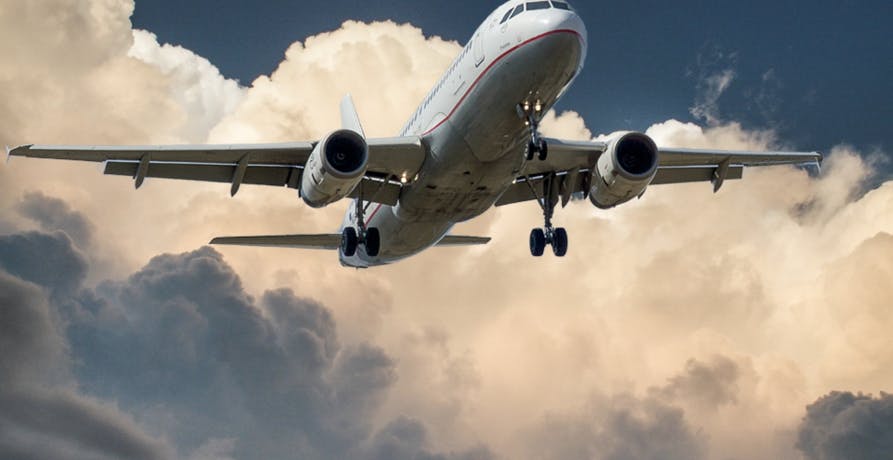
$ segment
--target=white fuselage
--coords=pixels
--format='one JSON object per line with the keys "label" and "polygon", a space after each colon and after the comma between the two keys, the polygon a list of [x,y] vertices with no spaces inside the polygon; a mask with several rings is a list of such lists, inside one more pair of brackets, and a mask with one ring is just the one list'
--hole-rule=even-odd
{"label": "white fuselage", "polygon": [[[456,223],[476,217],[492,207],[518,176],[524,166],[529,130],[516,108],[523,102],[541,103],[544,113],[549,110],[572,82],[582,68],[587,49],[587,33],[581,18],[573,11],[554,8],[525,11],[501,24],[508,11],[525,2],[514,0],[502,5],[484,21],[444,75],[416,110],[400,134],[420,136],[427,151],[426,159],[418,175],[403,189],[397,206],[369,205],[365,215],[367,227],[379,228],[381,236],[381,251],[376,257],[369,257],[361,246],[354,257],[341,257],[342,265],[354,267],[366,267],[392,263],[418,253],[438,243]],[[344,226],[356,226],[355,200],[346,214]]]}

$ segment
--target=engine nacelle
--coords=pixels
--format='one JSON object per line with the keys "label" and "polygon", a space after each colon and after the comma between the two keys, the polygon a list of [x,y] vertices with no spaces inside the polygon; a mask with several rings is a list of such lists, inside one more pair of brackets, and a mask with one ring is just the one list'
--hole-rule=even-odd
{"label": "engine nacelle", "polygon": [[642,194],[654,178],[657,172],[659,162],[657,146],[650,137],[642,133],[630,132],[610,141],[607,150],[600,156],[593,174],[590,201],[597,207],[603,209],[611,208],[624,203]]}
{"label": "engine nacelle", "polygon": [[368,164],[368,145],[363,136],[353,130],[340,130],[332,133],[318,143],[307,161],[302,178],[300,192],[305,203],[314,208],[320,208],[340,200],[350,195],[362,179],[366,172]]}

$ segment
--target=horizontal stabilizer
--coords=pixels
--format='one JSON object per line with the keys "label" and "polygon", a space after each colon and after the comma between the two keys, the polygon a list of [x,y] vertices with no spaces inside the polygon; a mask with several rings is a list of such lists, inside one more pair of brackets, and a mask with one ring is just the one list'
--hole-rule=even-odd
{"label": "horizontal stabilizer", "polygon": [[342,235],[338,234],[321,234],[319,235],[298,235],[264,236],[228,237],[221,237],[213,239],[209,244],[218,245],[230,245],[281,248],[315,249],[334,250],[340,247]]}
{"label": "horizontal stabilizer", "polygon": [[483,245],[488,244],[492,239],[488,237],[459,236],[448,235],[441,240],[436,246],[456,246],[479,245]]}
{"label": "horizontal stabilizer", "polygon": [[[211,240],[210,245],[224,245],[247,246],[277,248],[318,249],[329,250],[335,250],[340,248],[342,234],[319,234],[317,235],[296,235],[264,236],[220,237]],[[492,238],[467,236],[454,236],[450,235],[443,238],[436,246],[456,246],[483,245],[490,242]]]}

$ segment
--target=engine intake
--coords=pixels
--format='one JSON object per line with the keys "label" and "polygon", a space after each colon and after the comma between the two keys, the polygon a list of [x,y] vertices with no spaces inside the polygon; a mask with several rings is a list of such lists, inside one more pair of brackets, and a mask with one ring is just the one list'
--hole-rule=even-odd
{"label": "engine intake", "polygon": [[659,157],[657,146],[651,138],[644,133],[630,132],[610,141],[607,149],[598,160],[593,176],[593,184],[590,194],[590,200],[597,208],[606,209],[614,207],[642,194],[655,177],[658,168]]}
{"label": "engine intake", "polygon": [[352,130],[340,130],[330,134],[316,145],[307,162],[301,182],[301,198],[311,207],[320,208],[342,199],[350,195],[362,179],[365,174],[368,164],[368,145],[362,135]]}

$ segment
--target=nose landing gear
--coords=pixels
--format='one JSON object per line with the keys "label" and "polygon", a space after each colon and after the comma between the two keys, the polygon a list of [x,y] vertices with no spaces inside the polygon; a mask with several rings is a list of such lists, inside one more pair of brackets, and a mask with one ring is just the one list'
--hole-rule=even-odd
{"label": "nose landing gear", "polygon": [[526,161],[532,161],[535,155],[541,161],[545,161],[548,156],[548,144],[539,133],[539,124],[542,117],[542,112],[543,108],[541,102],[537,101],[532,104],[527,100],[517,106],[518,115],[523,119],[530,132],[530,138],[527,145],[526,156]]}

